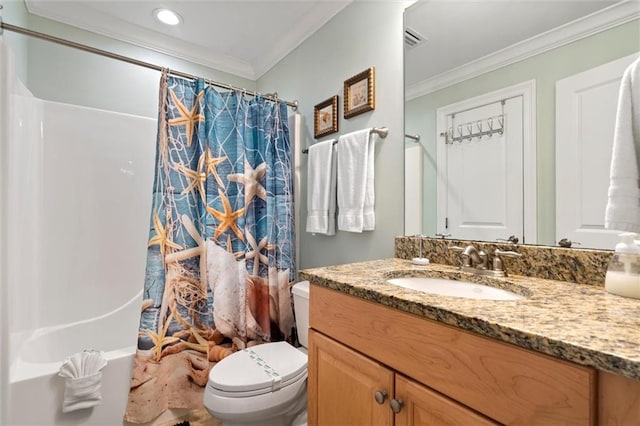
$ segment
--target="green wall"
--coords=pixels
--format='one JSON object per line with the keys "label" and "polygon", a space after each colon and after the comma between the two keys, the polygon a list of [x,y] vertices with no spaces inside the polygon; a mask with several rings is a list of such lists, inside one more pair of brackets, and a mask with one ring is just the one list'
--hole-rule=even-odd
{"label": "green wall", "polygon": [[425,234],[434,235],[436,231],[436,124],[436,112],[437,108],[532,79],[536,79],[537,117],[537,230],[539,244],[555,245],[555,87],[556,81],[611,61],[640,51],[640,20],[635,20],[513,64],[406,102],[405,109],[406,132],[410,134],[420,134],[425,153],[424,164],[424,218],[423,229]]}
{"label": "green wall", "polygon": [[[404,225],[403,188],[404,183],[403,88],[403,12],[408,3],[397,1],[357,1],[350,4],[318,31],[304,42],[258,81],[259,90],[263,92],[277,89],[282,98],[299,100],[305,120],[302,146],[306,147],[316,142],[313,136],[313,106],[335,95],[339,95],[339,132],[322,139],[329,139],[348,132],[369,127],[388,126],[389,136],[377,142],[375,148],[376,228],[373,232],[354,233],[338,231],[335,236],[312,235],[304,231],[306,224],[306,157],[302,156],[300,164],[301,190],[300,207],[300,267],[305,268],[389,257],[394,256],[394,237],[403,234]],[[347,120],[343,119],[343,81],[366,69],[375,66],[376,109]]]}

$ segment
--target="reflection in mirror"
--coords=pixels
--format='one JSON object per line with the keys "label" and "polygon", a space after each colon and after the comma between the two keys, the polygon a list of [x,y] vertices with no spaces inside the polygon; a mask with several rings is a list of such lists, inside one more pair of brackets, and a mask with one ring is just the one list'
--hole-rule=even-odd
{"label": "reflection in mirror", "polygon": [[405,10],[405,132],[420,139],[406,137],[405,234],[448,235],[452,238],[495,241],[515,236],[521,243],[555,245],[562,239],[575,241],[582,248],[614,248],[618,231],[603,229],[618,91],[622,73],[640,54],[640,4],[638,0],[624,1],[559,0],[551,1],[420,0]]}

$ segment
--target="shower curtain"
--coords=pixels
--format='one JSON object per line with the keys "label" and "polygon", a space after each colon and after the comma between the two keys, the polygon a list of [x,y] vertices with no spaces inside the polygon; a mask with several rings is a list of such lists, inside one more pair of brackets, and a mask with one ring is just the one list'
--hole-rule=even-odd
{"label": "shower curtain", "polygon": [[259,96],[249,99],[240,91],[219,92],[201,79],[194,81],[171,77],[164,72],[161,80],[155,176],[143,302],[135,361],[125,421],[140,423],[151,421],[169,408],[203,409],[203,390],[213,365],[236,350],[264,342],[292,339],[294,324],[290,286],[295,277],[295,239],[292,165],[286,106],[282,103],[269,101]]}

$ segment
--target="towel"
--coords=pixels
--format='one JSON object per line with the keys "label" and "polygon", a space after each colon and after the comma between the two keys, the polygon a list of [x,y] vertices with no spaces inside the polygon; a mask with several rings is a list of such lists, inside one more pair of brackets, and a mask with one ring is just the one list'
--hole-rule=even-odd
{"label": "towel", "polygon": [[640,153],[640,57],[625,70],[622,78],[619,95],[610,172],[610,183],[608,191],[608,200],[605,213],[605,228],[633,232],[640,232],[640,197],[638,157]]}
{"label": "towel", "polygon": [[306,228],[306,232],[328,235],[335,235],[336,191],[336,169],[335,140],[328,141],[320,142],[310,146],[308,156],[308,165],[307,206],[308,212]]}
{"label": "towel", "polygon": [[86,351],[74,354],[65,360],[59,370],[59,376],[65,377],[65,386],[62,410],[63,414],[73,411],[92,407],[101,403],[101,385],[102,375],[101,370],[106,366],[107,362],[104,356],[104,352],[92,350]]}
{"label": "towel", "polygon": [[338,229],[351,232],[360,232],[375,229],[375,218],[374,205],[375,201],[374,180],[374,157],[375,145],[371,137],[371,129],[366,129],[344,135],[339,138],[337,150],[337,174],[338,186],[337,191],[338,213]]}

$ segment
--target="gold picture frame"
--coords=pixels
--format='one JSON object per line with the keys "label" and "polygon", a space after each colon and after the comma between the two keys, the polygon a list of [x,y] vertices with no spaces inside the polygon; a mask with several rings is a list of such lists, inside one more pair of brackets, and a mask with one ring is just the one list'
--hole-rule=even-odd
{"label": "gold picture frame", "polygon": [[319,138],[334,133],[338,131],[338,95],[334,95],[334,96],[314,106],[314,138]]}
{"label": "gold picture frame", "polygon": [[344,81],[344,118],[347,119],[371,110],[375,110],[375,68],[371,67],[366,70]]}

